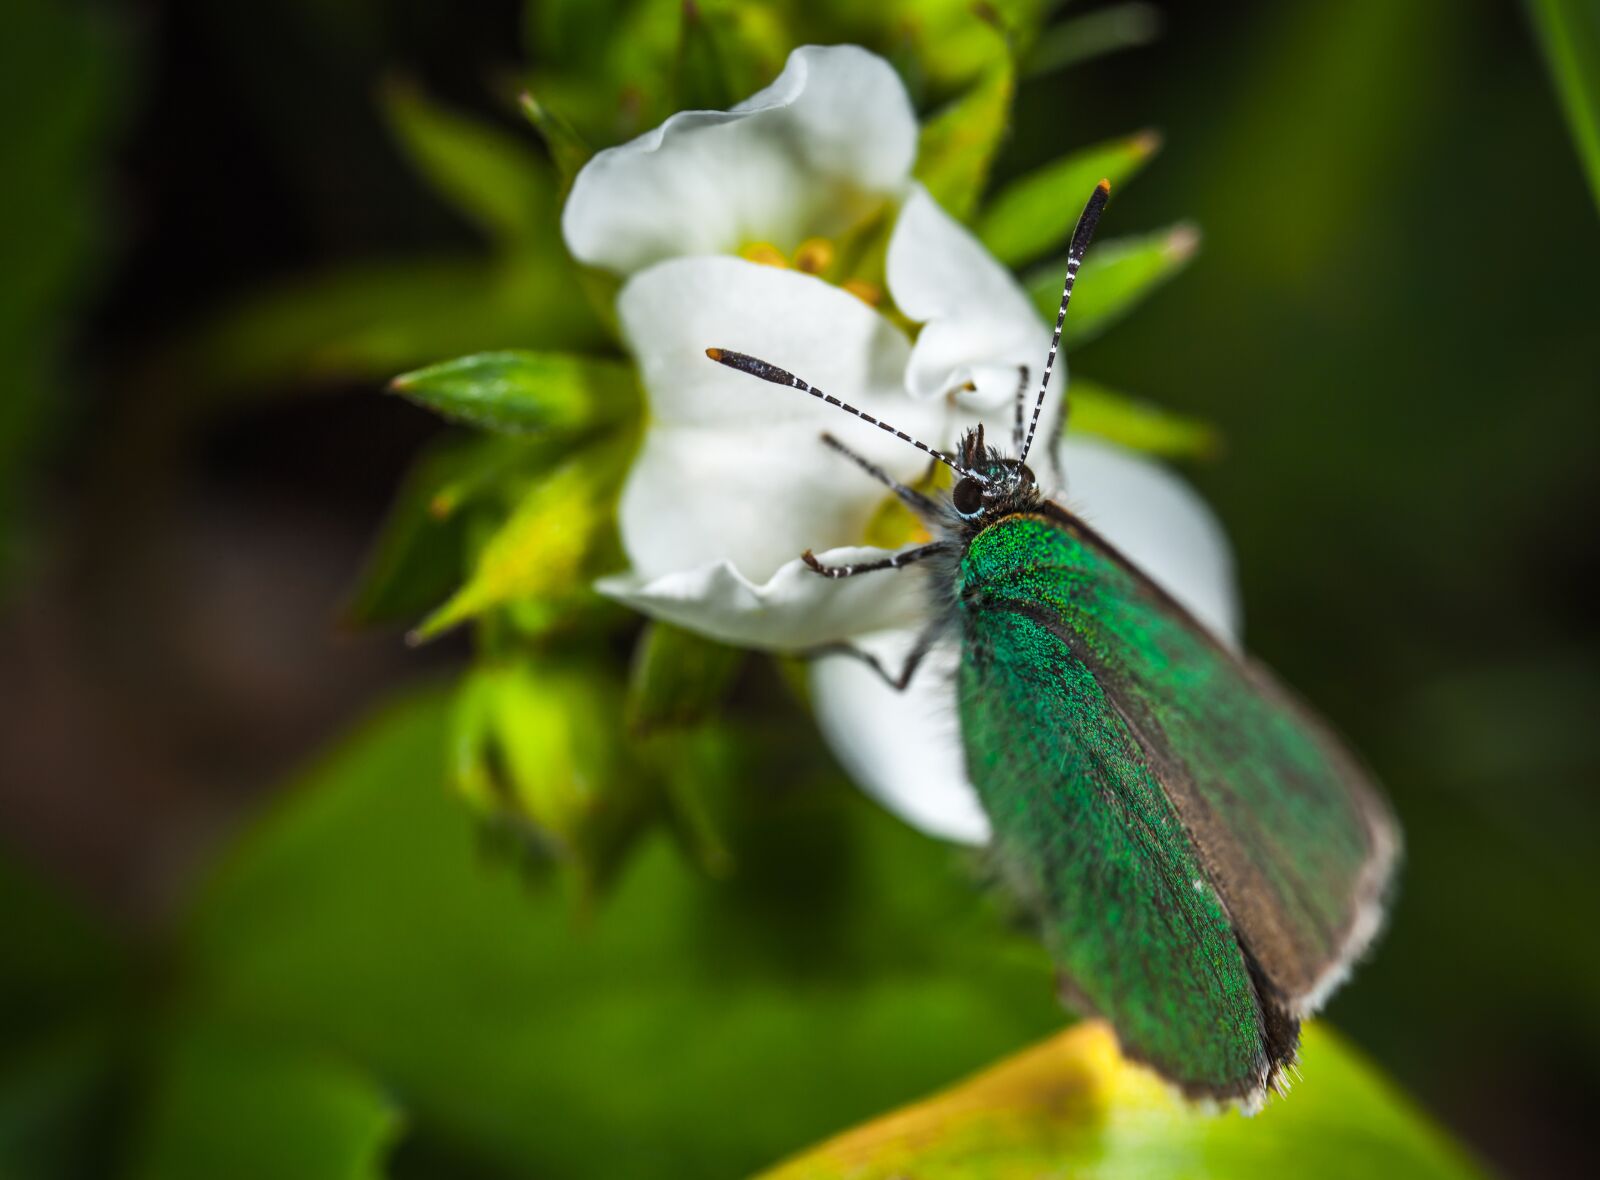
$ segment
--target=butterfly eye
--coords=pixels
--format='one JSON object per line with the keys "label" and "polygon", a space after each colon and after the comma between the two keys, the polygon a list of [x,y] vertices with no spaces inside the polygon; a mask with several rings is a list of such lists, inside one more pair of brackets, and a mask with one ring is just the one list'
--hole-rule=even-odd
{"label": "butterfly eye", "polygon": [[968,477],[960,480],[955,486],[952,493],[952,500],[957,513],[964,517],[971,517],[981,513],[983,506],[983,486],[978,480]]}

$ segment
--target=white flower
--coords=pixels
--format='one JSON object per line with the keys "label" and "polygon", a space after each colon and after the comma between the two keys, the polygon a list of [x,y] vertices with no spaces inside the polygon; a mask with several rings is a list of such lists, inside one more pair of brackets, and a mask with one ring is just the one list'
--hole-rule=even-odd
{"label": "white flower", "polygon": [[[834,563],[883,553],[859,547],[886,490],[819,440],[825,431],[905,483],[918,479],[929,459],[897,438],[804,394],[716,365],[704,353],[716,346],[759,356],[933,446],[949,450],[962,430],[982,420],[991,440],[1010,440],[1021,365],[1037,383],[1050,335],[1014,278],[909,178],[917,134],[908,99],[888,64],[857,48],[798,49],[775,84],[732,111],[682,113],[636,141],[597,155],[576,179],[562,222],[574,255],[627,277],[617,302],[621,328],[639,364],[650,405],[647,433],[622,495],[618,519],[631,570],[602,582],[600,589],[646,613],[734,644],[797,652],[844,640],[902,654],[929,615],[925,573],[911,569],[836,580],[819,577],[798,560],[806,548]],[[887,806],[934,835],[980,842],[988,829],[962,767],[948,647],[934,655],[905,694],[896,694],[866,665],[844,656],[819,659],[813,666],[814,705],[823,732],[853,777]],[[1111,448],[1073,441],[1064,445],[1066,499],[1221,634],[1231,633],[1233,608],[1226,546],[1200,501],[1156,466]],[[913,342],[897,323],[847,290],[807,274],[730,257],[756,241],[790,252],[807,238],[840,233],[885,210],[894,216],[884,275],[895,308],[920,327]],[[1063,487],[1056,463],[1061,399],[1049,398],[1030,461],[1044,488]]]}

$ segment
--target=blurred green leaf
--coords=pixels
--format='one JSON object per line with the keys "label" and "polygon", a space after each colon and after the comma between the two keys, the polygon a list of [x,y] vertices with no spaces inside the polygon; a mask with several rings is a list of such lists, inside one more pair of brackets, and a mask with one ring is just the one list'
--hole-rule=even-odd
{"label": "blurred green leaf", "polygon": [[437,364],[394,378],[389,389],[452,420],[503,433],[567,438],[622,419],[638,407],[639,393],[633,367],[625,362],[566,354],[511,350],[476,354]]}
{"label": "blurred green leaf", "polygon": [[610,445],[579,452],[561,466],[533,481],[478,554],[474,569],[464,585],[410,635],[413,643],[428,640],[490,609],[517,602],[535,609],[545,624],[556,623],[569,608],[573,596],[589,594],[587,574],[600,537],[610,529],[615,490],[621,479],[622,449]]}
{"label": "blurred green leaf", "polygon": [[627,715],[629,728],[640,732],[663,727],[672,728],[693,724],[712,715],[726,694],[746,655],[745,650],[718,643],[665,622],[653,621],[646,625],[636,645],[627,698]]}
{"label": "blurred green leaf", "polygon": [[504,1174],[634,1178],[742,1175],[827,1133],[939,1085],[1060,1025],[1046,960],[1031,938],[1008,927],[943,844],[916,834],[836,780],[819,780],[815,738],[795,716],[740,735],[731,805],[738,873],[723,883],[698,873],[663,839],[648,840],[630,860],[603,908],[576,926],[562,896],[488,869],[477,855],[473,817],[442,790],[447,704],[433,696],[391,711],[292,793],[245,841],[210,885],[187,930],[185,1009],[233,1025],[276,1029],[285,1043],[327,1046],[404,1096],[412,1140]]}
{"label": "blurred green leaf", "polygon": [[763,1175],[768,1180],[883,1180],[912,1176],[922,1180],[1024,1180],[1057,1175],[1094,1179],[1208,1177],[1249,1178],[1383,1176],[1461,1180],[1483,1176],[1479,1168],[1361,1058],[1321,1026],[1306,1026],[1303,1049],[1303,1082],[1254,1117],[1203,1110],[1178,1098],[1156,1075],[1123,1059],[1108,1025],[1090,1021],[1018,1054],[942,1093],[848,1132]]}
{"label": "blurred green leaf", "polygon": [[576,297],[576,282],[564,260],[551,261],[552,271],[542,271],[520,258],[514,263],[495,260],[435,259],[353,264],[341,270],[290,281],[251,296],[148,361],[146,380],[159,383],[184,382],[209,393],[222,389],[265,389],[281,382],[386,380],[396,372],[451,356],[511,346],[584,348],[602,345],[607,337],[584,299]]}
{"label": "blurred green leaf", "polygon": [[16,502],[25,495],[24,481],[38,459],[39,439],[57,408],[69,404],[59,371],[61,354],[87,290],[91,261],[103,245],[108,223],[100,206],[105,143],[120,115],[117,99],[123,73],[112,10],[40,0],[19,0],[6,6],[6,35],[0,39],[0,76],[6,80],[8,99],[0,106],[0,256],[5,261],[0,289],[0,362],[6,371],[0,405],[0,578],[9,572],[19,540],[14,531],[25,517]]}
{"label": "blurred green leaf", "polygon": [[1148,131],[1081,150],[1013,181],[992,197],[975,223],[978,235],[999,261],[1012,266],[1028,262],[1065,242],[1074,228],[1087,200],[1100,178],[1111,179],[1114,199],[1118,186],[1130,179],[1161,146],[1158,134]]}
{"label": "blurred green leaf", "polygon": [[442,197],[480,227],[489,236],[504,243],[520,243],[548,233],[556,205],[556,179],[531,146],[497,128],[437,105],[410,84],[394,83],[382,90],[383,108],[399,142],[418,171]]}
{"label": "blurred green leaf", "polygon": [[1535,28],[1549,69],[1567,117],[1595,200],[1600,205],[1600,9],[1590,0],[1529,0]]}
{"label": "blurred green leaf", "polygon": [[[1163,232],[1098,242],[1090,249],[1078,273],[1070,313],[1063,328],[1067,343],[1079,346],[1104,332],[1189,264],[1199,246],[1199,233],[1192,225],[1181,224]],[[1031,298],[1047,321],[1053,323],[1057,315],[1066,265],[1065,256],[1033,268],[1024,281]]]}
{"label": "blurred green leaf", "polygon": [[7,959],[0,973],[0,1176],[25,1180],[35,1177],[103,1174],[112,1147],[88,1134],[102,1121],[112,1074],[115,1034],[129,978],[129,950],[96,915],[48,881],[6,856],[0,856],[0,931],[4,932]]}
{"label": "blurred green leaf", "polygon": [[1134,450],[1169,458],[1205,458],[1214,456],[1220,448],[1220,439],[1214,428],[1202,421],[1172,414],[1152,405],[1112,391],[1074,374],[1068,388],[1068,430],[1097,436]]}
{"label": "blurred green leaf", "polygon": [[946,210],[961,220],[970,219],[988,179],[990,167],[1009,124],[1015,81],[1014,69],[1009,58],[1003,58],[980,77],[965,94],[948,105],[921,128],[915,175]]}
{"label": "blurred green leaf", "polygon": [[392,1100],[367,1075],[325,1053],[298,1049],[276,1037],[198,1023],[183,1028],[166,1043],[136,1143],[131,1175],[139,1180],[285,1180],[382,1180],[384,1159],[401,1130],[401,1118]]}
{"label": "blurred green leaf", "polygon": [[1160,33],[1162,22],[1160,9],[1144,0],[1127,0],[1069,18],[1044,29],[1025,59],[1024,78],[1031,79],[1069,68],[1109,53],[1150,44]]}
{"label": "blurred green leaf", "polygon": [[561,180],[560,191],[563,199],[570,188],[572,181],[592,154],[592,150],[564,118],[547,107],[530,90],[519,97],[520,108],[542,137],[550,154]]}
{"label": "blurred green leaf", "polygon": [[726,110],[748,95],[739,91],[723,66],[723,59],[704,8],[701,3],[686,3],[681,6],[680,33],[674,72],[674,103],[679,110]]}

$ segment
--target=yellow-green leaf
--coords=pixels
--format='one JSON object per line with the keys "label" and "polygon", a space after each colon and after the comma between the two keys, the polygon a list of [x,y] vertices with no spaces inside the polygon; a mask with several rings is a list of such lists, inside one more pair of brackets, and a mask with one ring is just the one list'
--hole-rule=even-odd
{"label": "yellow-green leaf", "polygon": [[[1188,265],[1195,254],[1200,240],[1196,228],[1182,223],[1164,232],[1098,242],[1089,252],[1078,273],[1071,309],[1064,330],[1068,344],[1081,344],[1103,333]],[[1024,281],[1032,301],[1049,322],[1055,321],[1067,262],[1065,256],[1033,268]]]}
{"label": "yellow-green leaf", "polygon": [[916,177],[950,214],[969,221],[986,184],[992,162],[1007,129],[1015,86],[1015,71],[1009,56],[1001,55],[961,98],[956,99],[921,128],[915,173]]}
{"label": "yellow-green leaf", "polygon": [[1462,1180],[1483,1175],[1475,1163],[1338,1037],[1319,1026],[1307,1026],[1302,1049],[1303,1082],[1255,1116],[1207,1111],[1184,1101],[1153,1073],[1122,1058],[1108,1025],[1089,1021],[1024,1051],[941,1093],[853,1129],[764,1174],[764,1180],[977,1180],[1029,1180],[1066,1175],[1083,1180],[1194,1178],[1340,1180],[1353,1176],[1402,1176],[1414,1180]]}
{"label": "yellow-green leaf", "polygon": [[538,603],[556,615],[587,585],[586,565],[602,531],[609,527],[613,492],[618,474],[615,461],[588,450],[533,484],[507,518],[485,543],[469,581],[412,633],[412,642],[422,642],[484,612],[514,602]]}
{"label": "yellow-green leaf", "polygon": [[638,404],[637,386],[632,367],[623,362],[565,354],[511,350],[474,354],[395,377],[390,389],[452,420],[503,433],[568,437],[627,416]]}
{"label": "yellow-green leaf", "polygon": [[1087,200],[1100,178],[1111,179],[1114,199],[1118,186],[1130,179],[1159,148],[1161,138],[1151,130],[1084,149],[1027,174],[1007,185],[989,202],[975,224],[979,237],[998,259],[1009,266],[1025,263],[1060,245],[1070,236]]}
{"label": "yellow-green leaf", "polygon": [[1214,456],[1221,447],[1220,437],[1213,427],[1202,421],[1170,413],[1151,404],[1134,399],[1073,375],[1068,388],[1068,431],[1098,436],[1134,450],[1169,458],[1205,458]]}

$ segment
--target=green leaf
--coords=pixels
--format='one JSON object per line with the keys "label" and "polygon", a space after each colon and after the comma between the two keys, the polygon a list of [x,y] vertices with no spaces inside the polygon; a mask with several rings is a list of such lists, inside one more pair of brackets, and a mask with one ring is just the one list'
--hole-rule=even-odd
{"label": "green leaf", "polygon": [[530,146],[489,125],[431,102],[412,86],[393,83],[383,90],[383,107],[398,141],[422,176],[427,179],[442,196],[493,239],[507,243],[523,242],[547,233],[557,203],[555,178]]}
{"label": "green leaf", "polygon": [[[1097,242],[1086,255],[1076,281],[1071,309],[1063,330],[1069,344],[1080,345],[1100,335],[1187,266],[1195,254],[1200,240],[1196,228],[1182,223],[1164,232]],[[1055,322],[1066,266],[1065,256],[1033,268],[1024,281],[1032,300],[1048,322]]]}
{"label": "green leaf", "polygon": [[1073,67],[1107,54],[1152,43],[1159,34],[1162,23],[1160,9],[1144,0],[1129,0],[1089,12],[1051,26],[1040,35],[1026,59],[1023,77],[1030,80]]}
{"label": "green leaf", "polygon": [[813,732],[798,714],[733,735],[732,831],[738,871],[725,882],[706,878],[664,838],[648,839],[631,858],[603,907],[575,926],[565,897],[483,862],[474,817],[442,790],[447,704],[436,694],[389,712],[283,799],[210,884],[186,934],[184,1008],[233,1025],[276,1029],[286,1043],[330,1046],[406,1098],[408,1145],[444,1161],[435,1172],[539,1176],[659,1178],[742,1175],[833,1130],[924,1092],[1060,1025],[1046,959],[1031,939],[1008,925],[942,843],[920,836],[823,771]]}
{"label": "green leaf", "polygon": [[[570,608],[574,597],[588,594],[588,570],[600,537],[610,528],[615,487],[620,481],[620,451],[616,448],[582,451],[564,464],[531,484],[504,522],[489,536],[466,583],[410,635],[411,642],[423,642],[491,609],[515,602],[535,609],[545,625],[555,624]],[[524,627],[535,627],[537,623],[525,615]]]}
{"label": "green leaf", "polygon": [[1534,25],[1568,121],[1595,200],[1600,205],[1600,11],[1591,0],[1529,0]]}
{"label": "green leaf", "polygon": [[716,642],[667,623],[652,621],[645,627],[636,646],[628,689],[627,712],[629,728],[641,732],[659,728],[676,728],[694,724],[714,714],[743,663],[746,652],[741,649]]}
{"label": "green leaf", "polygon": [[1093,1180],[1211,1176],[1242,1180],[1284,1177],[1404,1176],[1416,1180],[1469,1180],[1485,1173],[1351,1049],[1320,1025],[1305,1028],[1302,1065],[1305,1080],[1254,1118],[1204,1110],[1182,1100],[1154,1074],[1121,1058],[1109,1027],[1090,1021],[1010,1058],[938,1095],[850,1131],[763,1175],[765,1180],[880,1180],[913,1175],[920,1180],[1028,1180],[1045,1175],[1068,1175]]}
{"label": "green leaf", "polygon": [[1028,262],[1068,240],[1088,198],[1100,178],[1110,178],[1114,195],[1119,185],[1129,180],[1158,149],[1161,141],[1155,132],[1148,131],[1091,147],[1051,163],[1008,184],[992,198],[976,221],[977,235],[1000,261],[1010,266]]}
{"label": "green leaf", "polygon": [[987,183],[990,168],[1008,126],[1015,85],[1015,72],[1008,56],[993,64],[966,92],[922,127],[914,175],[946,210],[961,220],[969,220]]}
{"label": "green leaf", "polygon": [[1168,458],[1209,458],[1216,455],[1221,445],[1217,432],[1207,423],[1167,412],[1149,404],[1109,390],[1073,374],[1068,389],[1068,430],[1094,435],[1135,450]]}
{"label": "green leaf", "polygon": [[132,1176],[139,1180],[256,1180],[382,1180],[383,1160],[400,1132],[401,1119],[391,1100],[371,1078],[327,1053],[298,1049],[273,1036],[244,1033],[237,1029],[199,1024],[184,1028],[166,1045],[137,1141]]}
{"label": "green leaf", "polygon": [[389,389],[451,420],[502,433],[567,438],[622,419],[638,407],[639,394],[632,366],[624,362],[564,354],[512,350],[477,354],[438,364],[394,378]]}

